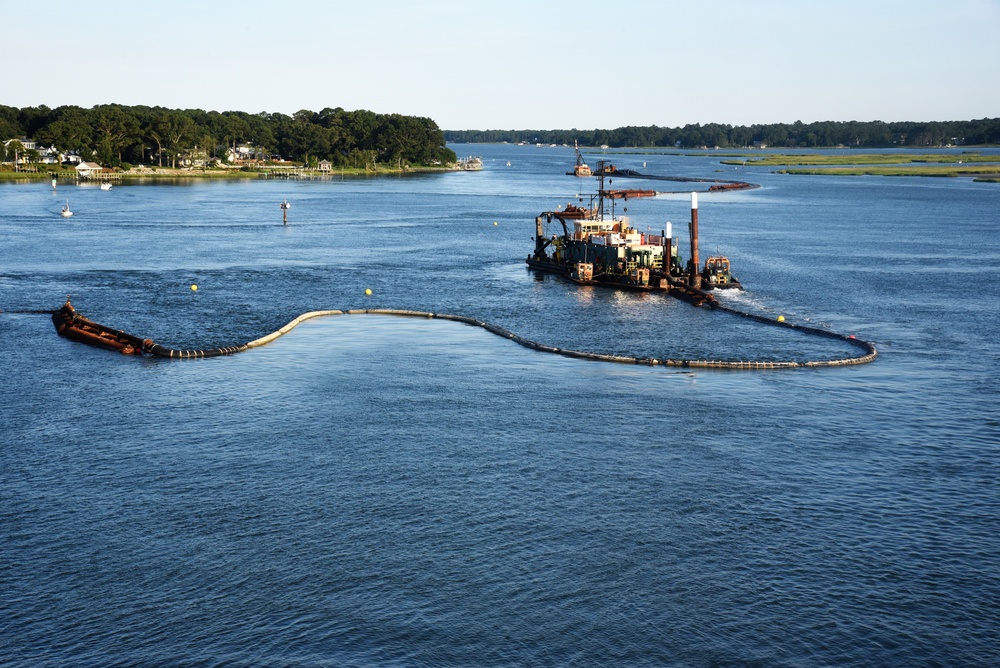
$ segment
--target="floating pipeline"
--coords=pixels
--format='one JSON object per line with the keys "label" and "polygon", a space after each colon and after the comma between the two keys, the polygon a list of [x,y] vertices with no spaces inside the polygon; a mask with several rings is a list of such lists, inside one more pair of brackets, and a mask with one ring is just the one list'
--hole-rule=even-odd
{"label": "floating pipeline", "polygon": [[320,310],[302,314],[275,332],[241,345],[204,350],[177,350],[162,346],[149,339],[143,339],[94,322],[78,314],[68,300],[52,317],[58,334],[72,340],[130,355],[148,354],[168,359],[191,359],[233,355],[271,342],[290,331],[303,322],[317,317],[347,315],[374,315],[412,317],[448,320],[482,328],[491,333],[530,349],[576,359],[614,363],[699,369],[759,370],[860,365],[874,361],[878,355],[875,346],[869,342],[825,330],[775,320],[723,306],[707,293],[692,288],[686,294],[689,300],[697,305],[706,304],[712,309],[729,313],[765,324],[784,327],[807,334],[842,340],[864,351],[862,355],[830,360],[796,361],[746,361],[651,358],[608,354],[560,348],[532,341],[496,325],[466,316],[409,310],[388,309]]}
{"label": "floating pipeline", "polygon": [[759,186],[744,182],[720,182],[722,183],[717,183],[709,187],[708,192],[719,192],[754,188]]}
{"label": "floating pipeline", "polygon": [[618,189],[614,190],[602,190],[599,194],[603,197],[610,199],[623,199],[649,197],[654,197],[658,195],[658,191],[653,190],[633,189]]}
{"label": "floating pipeline", "polygon": [[[619,169],[612,165],[608,165],[594,172],[595,176],[634,178],[689,183],[713,183],[706,192],[721,192],[760,188],[759,184],[755,184],[741,181],[677,176],[666,176],[646,174],[630,169]],[[686,190],[682,192],[690,192]]]}

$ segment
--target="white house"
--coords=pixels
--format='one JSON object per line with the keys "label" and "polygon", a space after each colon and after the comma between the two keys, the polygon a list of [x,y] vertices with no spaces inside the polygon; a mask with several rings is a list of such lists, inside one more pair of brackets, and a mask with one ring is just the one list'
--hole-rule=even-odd
{"label": "white house", "polygon": [[36,142],[32,140],[25,138],[14,138],[4,142],[5,146],[9,145],[12,141],[17,141],[22,144],[24,150],[37,150]]}
{"label": "white house", "polygon": [[45,164],[60,164],[60,155],[57,149],[53,146],[51,147],[40,147],[36,149],[39,154],[39,162]]}
{"label": "white house", "polygon": [[263,150],[257,147],[246,145],[240,145],[235,148],[229,147],[226,152],[226,157],[227,161],[232,163],[239,162],[262,159],[263,157]]}
{"label": "white house", "polygon": [[10,147],[11,143],[16,142],[20,143],[23,148],[19,150],[19,152],[16,156],[16,162],[20,164],[25,164],[27,161],[25,155],[27,151],[36,150],[36,143],[26,138],[12,138],[4,142],[4,146],[9,156],[8,162],[15,162],[15,156],[14,152]]}

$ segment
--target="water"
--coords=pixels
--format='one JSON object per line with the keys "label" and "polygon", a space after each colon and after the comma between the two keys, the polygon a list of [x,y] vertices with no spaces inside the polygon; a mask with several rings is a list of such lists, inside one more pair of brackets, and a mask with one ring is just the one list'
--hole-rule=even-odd
{"label": "water", "polygon": [[[249,342],[310,309],[384,307],[468,314],[552,345],[638,355],[740,359],[832,358],[855,352],[841,343],[764,326],[662,297],[578,287],[525,270],[536,213],[573,200],[589,182],[562,175],[573,163],[572,149],[504,146],[458,147],[484,156],[484,172],[305,182],[273,181],[117,186],[111,191],[44,183],[0,186],[0,342],[2,445],[0,452],[0,665],[294,665],[313,666],[716,665],[995,665],[1000,658],[999,410],[1000,188],[963,179],[797,177],[722,166],[712,154],[615,156],[616,164],[658,174],[748,179],[762,189],[700,197],[703,251],[726,253],[748,291],[725,299],[745,309],[873,340],[881,353],[876,363],[860,367],[768,372],[698,372],[593,363],[545,355],[456,322],[346,315],[307,322],[273,344],[233,357],[191,361],[128,358],[58,338],[47,316],[26,311],[57,308],[69,293],[80,311],[96,320],[180,349]],[[636,227],[686,229],[688,199],[674,195],[629,203]],[[76,216],[62,220],[57,212],[67,198]],[[287,228],[277,205],[292,202]]]}

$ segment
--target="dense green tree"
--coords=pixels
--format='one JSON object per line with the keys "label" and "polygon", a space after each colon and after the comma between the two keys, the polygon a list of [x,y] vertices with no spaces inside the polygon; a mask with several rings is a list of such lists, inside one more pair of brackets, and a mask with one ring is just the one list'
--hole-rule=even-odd
{"label": "dense green tree", "polygon": [[176,167],[177,159],[181,153],[192,146],[195,133],[195,125],[189,116],[181,112],[166,112],[159,118],[157,129],[164,143],[164,147],[171,162],[171,167]]}
{"label": "dense green tree", "polygon": [[36,132],[34,137],[39,144],[48,147],[54,147],[59,151],[64,153],[71,150],[75,150],[84,145],[91,145],[93,129],[87,111],[79,107],[73,106],[65,106],[54,109],[50,115],[51,121]]}
{"label": "dense green tree", "polygon": [[94,138],[98,144],[97,153],[102,162],[114,164],[121,162],[121,153],[125,147],[140,142],[140,125],[134,114],[118,105],[102,105],[94,108],[92,119],[95,134]]}
{"label": "dense green tree", "polygon": [[47,106],[43,105],[37,107],[26,107],[19,110],[18,119],[20,125],[25,135],[30,138],[34,138],[35,133],[42,127],[47,124],[49,115],[51,111]]}
{"label": "dense green tree", "polygon": [[378,115],[370,111],[364,110],[358,110],[346,113],[347,125],[350,129],[353,141],[353,145],[357,147],[361,150],[370,150],[374,148],[375,140],[375,133],[379,125]]}
{"label": "dense green tree", "polygon": [[319,156],[329,155],[330,151],[329,135],[328,130],[312,122],[312,112],[300,112],[296,114],[292,123],[287,128],[287,132],[280,138],[279,145],[282,155],[294,156],[308,163],[311,157],[319,160]]}
{"label": "dense green tree", "polygon": [[0,105],[0,140],[6,141],[7,139],[22,137],[24,134],[24,130],[19,121],[19,111],[17,108]]}
{"label": "dense green tree", "polygon": [[131,162],[146,162],[148,157],[161,166],[165,157],[175,166],[178,157],[197,146],[218,158],[225,154],[225,147],[251,146],[257,154],[265,157],[278,150],[288,159],[309,162],[328,159],[342,165],[354,160],[373,167],[377,161],[394,161],[400,164],[455,161],[454,153],[446,147],[443,133],[432,120],[395,114],[383,115],[365,110],[346,112],[341,107],[327,108],[318,113],[303,109],[293,116],[264,112],[253,114],[237,111],[216,112],[198,109],[178,110],[155,107],[111,105],[97,105],[89,110],[71,106],[50,109],[44,106],[19,109],[0,105],[0,139],[27,137],[63,151],[77,151],[84,160],[96,156],[104,164],[119,165],[126,158]]}
{"label": "dense green tree", "polygon": [[609,145],[613,147],[676,146],[687,148],[702,146],[745,147],[759,142],[774,147],[814,147],[833,146],[870,147],[964,145],[1000,143],[1000,119],[980,119],[982,120],[920,123],[912,122],[885,123],[881,121],[861,122],[820,122],[807,124],[802,122],[744,126],[690,124],[680,128],[640,127],[630,126],[613,129],[583,130],[527,130],[445,131],[444,136],[448,142],[520,142],[573,145],[574,139],[587,146]]}

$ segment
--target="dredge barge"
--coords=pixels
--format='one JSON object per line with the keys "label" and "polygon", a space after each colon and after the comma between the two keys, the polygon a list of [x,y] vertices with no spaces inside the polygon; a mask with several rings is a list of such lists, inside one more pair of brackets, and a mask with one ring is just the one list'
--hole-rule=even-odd
{"label": "dredge barge", "polygon": [[588,177],[592,175],[592,172],[589,166],[585,163],[577,142],[575,140],[574,145],[576,156],[576,163],[572,172],[567,172],[567,175],[570,175],[580,177]]}
{"label": "dredge barge", "polygon": [[[743,288],[731,271],[729,259],[724,256],[711,256],[700,270],[698,252],[698,208],[697,193],[691,193],[690,258],[685,266],[669,221],[659,235],[640,232],[625,215],[616,215],[615,200],[655,195],[654,191],[604,190],[604,167],[602,162],[598,168],[599,189],[589,208],[569,204],[564,210],[546,211],[536,217],[535,244],[534,252],[526,258],[526,264],[533,269],[555,274],[581,285],[604,285],[622,289],[644,291],[665,291],[698,304],[716,301],[707,290]],[[606,200],[610,201],[610,213],[606,215]]]}

